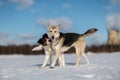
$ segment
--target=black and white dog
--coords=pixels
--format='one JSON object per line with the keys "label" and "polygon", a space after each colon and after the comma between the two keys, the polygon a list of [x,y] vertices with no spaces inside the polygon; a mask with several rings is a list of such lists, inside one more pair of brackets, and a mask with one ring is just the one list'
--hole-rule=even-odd
{"label": "black and white dog", "polygon": [[[50,57],[50,62],[51,60],[51,55],[56,53],[52,50],[51,43],[51,41],[48,36],[49,35],[45,34],[42,36],[43,37],[39,39],[38,42],[40,45],[36,47],[33,48],[32,51],[36,51],[44,49],[45,53],[45,59],[43,65],[39,67],[44,68],[45,67]],[[64,67],[65,65],[64,56],[61,52],[61,55],[59,57],[59,65],[60,67]]]}

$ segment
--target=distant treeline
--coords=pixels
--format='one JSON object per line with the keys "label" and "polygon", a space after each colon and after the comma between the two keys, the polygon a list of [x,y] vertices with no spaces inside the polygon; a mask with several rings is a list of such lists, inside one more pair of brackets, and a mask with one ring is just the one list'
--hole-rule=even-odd
{"label": "distant treeline", "polygon": [[97,45],[99,46],[95,45],[93,45],[91,46],[86,48],[86,51],[97,52],[119,52],[120,50],[120,45]]}
{"label": "distant treeline", "polygon": [[0,46],[0,54],[8,55],[11,54],[19,54],[30,55],[34,55],[44,53],[44,50],[32,52],[32,48],[38,45],[31,45],[25,44],[23,45],[12,45],[4,46]]}
{"label": "distant treeline", "polygon": [[[24,44],[26,45],[12,45],[4,46],[0,46],[0,54],[8,55],[11,54],[18,54],[31,55],[44,54],[44,50],[38,51],[34,51],[33,53],[32,48],[38,45],[30,45]],[[120,45],[116,46],[106,45],[93,45],[91,46],[87,46],[85,50],[85,52],[89,52],[88,51],[97,53],[98,52],[116,52],[120,51]],[[75,52],[74,48],[71,48],[71,49],[65,52],[66,53],[75,53]]]}

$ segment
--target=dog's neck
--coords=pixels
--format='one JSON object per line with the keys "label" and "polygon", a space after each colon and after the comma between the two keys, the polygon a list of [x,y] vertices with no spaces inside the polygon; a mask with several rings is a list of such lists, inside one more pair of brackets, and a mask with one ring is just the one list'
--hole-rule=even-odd
{"label": "dog's neck", "polygon": [[60,32],[59,35],[52,40],[52,45],[53,47],[57,45],[59,42],[61,37],[60,36]]}
{"label": "dog's neck", "polygon": [[61,39],[64,35],[64,34],[60,32],[58,37],[55,38],[52,42],[52,47],[56,46],[60,41]]}
{"label": "dog's neck", "polygon": [[56,46],[57,45],[59,41],[59,37],[56,37],[52,42],[52,46]]}

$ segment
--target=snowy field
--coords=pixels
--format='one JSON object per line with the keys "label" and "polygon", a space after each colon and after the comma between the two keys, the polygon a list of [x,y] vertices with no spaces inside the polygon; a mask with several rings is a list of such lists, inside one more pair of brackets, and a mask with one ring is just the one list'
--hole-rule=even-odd
{"label": "snowy field", "polygon": [[81,65],[77,67],[75,65],[76,59],[76,55],[74,54],[65,54],[65,56],[66,66],[63,68],[59,68],[57,65],[54,69],[50,69],[48,64],[46,68],[37,68],[41,65],[42,65],[44,59],[44,55],[31,56],[15,55],[11,55],[7,56],[1,55],[0,58],[0,80],[120,80],[120,52],[118,52],[110,54],[104,53],[98,54],[94,54],[89,52],[88,54],[90,61],[90,65],[86,65],[85,59],[82,57]]}

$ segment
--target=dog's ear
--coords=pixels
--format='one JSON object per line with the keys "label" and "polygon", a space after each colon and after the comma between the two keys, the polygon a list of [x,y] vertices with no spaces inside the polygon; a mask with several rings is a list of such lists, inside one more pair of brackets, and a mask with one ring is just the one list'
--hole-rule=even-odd
{"label": "dog's ear", "polygon": [[60,24],[56,25],[60,27],[62,25]]}
{"label": "dog's ear", "polygon": [[48,26],[51,26],[49,22],[48,21]]}
{"label": "dog's ear", "polygon": [[51,26],[49,22],[48,21],[47,29],[49,30]]}
{"label": "dog's ear", "polygon": [[49,38],[46,32],[43,36],[43,38]]}
{"label": "dog's ear", "polygon": [[42,39],[40,38],[37,42],[37,43],[42,44]]}
{"label": "dog's ear", "polygon": [[55,26],[57,27],[55,28],[60,29],[58,28],[62,25],[60,24],[59,24]]}

